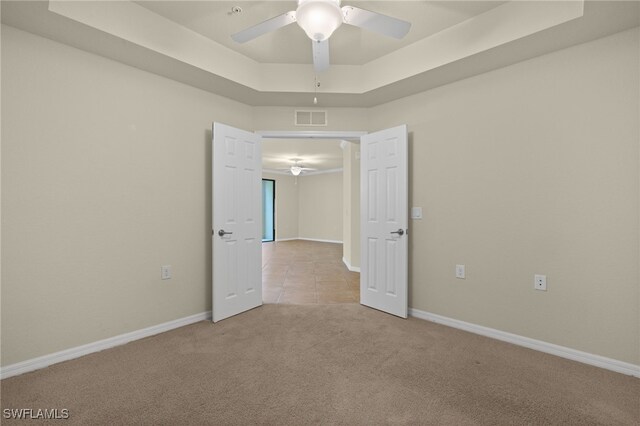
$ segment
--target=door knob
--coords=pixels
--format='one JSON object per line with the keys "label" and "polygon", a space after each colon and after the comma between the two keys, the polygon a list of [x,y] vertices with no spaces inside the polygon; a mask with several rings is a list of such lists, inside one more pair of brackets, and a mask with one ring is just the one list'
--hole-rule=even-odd
{"label": "door knob", "polygon": [[402,229],[400,229],[396,231],[392,231],[389,233],[394,234],[398,234],[400,236],[404,235],[404,230]]}
{"label": "door knob", "polygon": [[225,235],[229,234],[233,234],[233,232],[226,232],[222,229],[218,231],[218,235],[221,237],[223,237]]}

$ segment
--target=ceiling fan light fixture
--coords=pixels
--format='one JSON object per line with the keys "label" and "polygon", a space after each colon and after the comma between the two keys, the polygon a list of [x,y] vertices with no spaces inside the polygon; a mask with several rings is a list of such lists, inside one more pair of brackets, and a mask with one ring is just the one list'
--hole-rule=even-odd
{"label": "ceiling fan light fixture", "polygon": [[339,6],[340,0],[300,0],[296,13],[296,20],[298,24],[305,32],[310,39],[317,41],[323,41],[329,38],[332,34],[343,22],[343,13]]}
{"label": "ceiling fan light fixture", "polygon": [[290,170],[293,175],[296,176],[300,175],[301,171],[302,171],[302,167],[298,166],[291,166]]}

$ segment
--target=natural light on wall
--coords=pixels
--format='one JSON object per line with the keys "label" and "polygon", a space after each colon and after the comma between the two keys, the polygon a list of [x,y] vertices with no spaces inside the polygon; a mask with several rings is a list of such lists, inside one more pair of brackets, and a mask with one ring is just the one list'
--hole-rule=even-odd
{"label": "natural light on wall", "polygon": [[275,180],[263,179],[262,182],[262,203],[263,225],[262,241],[265,242],[270,241],[274,241],[275,237],[274,209],[275,193]]}

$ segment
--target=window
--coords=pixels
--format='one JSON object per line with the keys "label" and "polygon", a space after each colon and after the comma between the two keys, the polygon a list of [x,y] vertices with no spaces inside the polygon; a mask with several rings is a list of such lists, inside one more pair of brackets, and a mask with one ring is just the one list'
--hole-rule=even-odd
{"label": "window", "polygon": [[275,240],[275,180],[267,179],[262,179],[262,205],[263,225],[262,242],[270,242]]}

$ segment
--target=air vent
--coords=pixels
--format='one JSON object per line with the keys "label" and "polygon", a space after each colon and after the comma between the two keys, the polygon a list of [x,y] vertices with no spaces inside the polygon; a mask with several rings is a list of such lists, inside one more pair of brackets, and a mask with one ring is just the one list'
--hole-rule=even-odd
{"label": "air vent", "polygon": [[327,126],[327,110],[295,110],[295,126]]}

